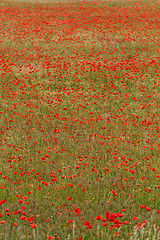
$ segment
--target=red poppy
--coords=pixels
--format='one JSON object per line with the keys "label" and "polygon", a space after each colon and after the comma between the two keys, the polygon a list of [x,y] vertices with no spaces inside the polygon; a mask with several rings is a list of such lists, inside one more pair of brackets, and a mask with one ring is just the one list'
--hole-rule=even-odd
{"label": "red poppy", "polygon": [[102,217],[98,215],[98,216],[95,217],[95,220],[99,220],[103,218]]}
{"label": "red poppy", "polygon": [[115,214],[111,214],[108,218],[109,221],[112,222],[116,219],[116,215]]}
{"label": "red poppy", "polygon": [[148,207],[147,206],[146,211],[150,211],[151,209],[152,208]]}
{"label": "red poppy", "polygon": [[89,223],[87,226],[88,229],[91,229],[92,227],[91,223],[90,225]]}
{"label": "red poppy", "polygon": [[106,226],[108,225],[108,223],[104,223],[101,225]]}
{"label": "red poppy", "polygon": [[73,223],[73,220],[68,220],[68,223]]}
{"label": "red poppy", "polygon": [[1,221],[0,222],[2,224],[4,224],[6,222],[3,220]]}
{"label": "red poppy", "polygon": [[86,226],[90,224],[90,221],[85,221],[84,224],[84,226]]}

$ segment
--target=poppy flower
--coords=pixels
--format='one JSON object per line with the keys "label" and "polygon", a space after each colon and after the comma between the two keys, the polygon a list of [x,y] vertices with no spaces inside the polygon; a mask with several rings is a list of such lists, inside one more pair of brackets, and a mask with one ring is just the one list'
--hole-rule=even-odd
{"label": "poppy flower", "polygon": [[96,215],[95,220],[99,220],[103,218],[101,216],[97,216]]}
{"label": "poppy flower", "polygon": [[148,207],[147,206],[146,211],[151,211],[151,209],[152,208]]}
{"label": "poppy flower", "polygon": [[68,220],[68,223],[73,223],[73,220]]}
{"label": "poppy flower", "polygon": [[112,222],[116,219],[116,215],[114,214],[110,214],[112,215],[108,216],[108,220],[111,222]]}
{"label": "poppy flower", "polygon": [[88,229],[91,229],[92,227],[91,223],[90,225],[89,223],[87,226]]}
{"label": "poppy flower", "polygon": [[107,223],[103,223],[102,226],[107,226],[109,224]]}
{"label": "poppy flower", "polygon": [[84,226],[86,226],[90,224],[90,221],[85,221],[84,224]]}
{"label": "poppy flower", "polygon": [[4,224],[6,222],[3,220],[1,221],[0,222],[2,224]]}

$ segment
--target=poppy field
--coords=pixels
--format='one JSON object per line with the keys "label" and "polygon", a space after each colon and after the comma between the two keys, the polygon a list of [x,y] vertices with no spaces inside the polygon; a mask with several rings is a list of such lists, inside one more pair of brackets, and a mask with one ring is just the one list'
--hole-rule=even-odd
{"label": "poppy field", "polygon": [[48,239],[77,240],[109,240],[113,239],[130,240],[160,239],[160,60],[160,2],[154,0],[128,1],[122,0],[90,1],[61,1],[1,0],[0,5],[0,159],[0,240],[43,240]]}

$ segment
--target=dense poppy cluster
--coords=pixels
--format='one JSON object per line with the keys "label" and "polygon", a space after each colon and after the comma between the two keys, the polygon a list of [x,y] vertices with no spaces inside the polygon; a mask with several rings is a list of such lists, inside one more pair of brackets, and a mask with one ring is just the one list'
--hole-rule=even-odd
{"label": "dense poppy cluster", "polygon": [[21,235],[22,239],[110,239],[119,238],[128,239],[139,235],[144,238],[159,237],[160,209],[160,160],[160,141],[159,117],[160,101],[160,58],[159,53],[160,31],[160,3],[153,1],[88,1],[61,3],[52,3],[48,1],[27,2],[2,0],[0,4],[0,36],[0,168],[0,218],[1,236],[5,239],[18,239]]}

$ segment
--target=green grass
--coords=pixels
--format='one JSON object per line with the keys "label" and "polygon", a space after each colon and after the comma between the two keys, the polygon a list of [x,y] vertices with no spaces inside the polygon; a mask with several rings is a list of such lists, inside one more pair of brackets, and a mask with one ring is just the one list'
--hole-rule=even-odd
{"label": "green grass", "polygon": [[0,3],[2,13],[0,17],[2,22],[0,46],[1,53],[0,112],[0,240],[57,239],[66,240],[84,239],[88,240],[107,239],[136,240],[159,239],[160,205],[160,185],[159,116],[160,100],[159,87],[160,83],[159,66],[159,3],[155,1],[110,1],[96,2],[54,1],[36,2],[26,1],[20,5],[18,1],[5,1]]}

